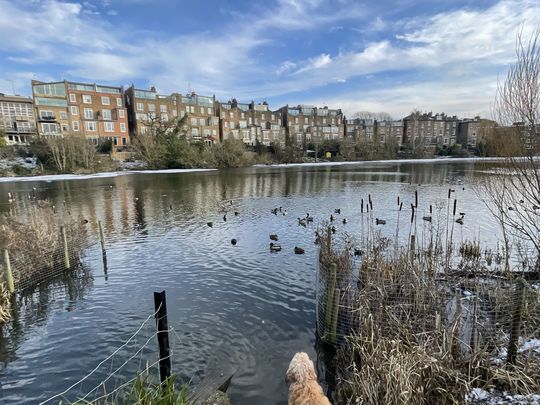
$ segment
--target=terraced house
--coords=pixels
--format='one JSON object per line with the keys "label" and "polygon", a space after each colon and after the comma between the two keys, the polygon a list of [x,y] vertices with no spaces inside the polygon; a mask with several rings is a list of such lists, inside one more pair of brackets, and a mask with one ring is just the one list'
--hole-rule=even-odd
{"label": "terraced house", "polygon": [[27,144],[36,136],[36,128],[32,98],[15,95],[6,95],[0,92],[0,134],[2,132],[7,145],[16,145]]}
{"label": "terraced house", "polygon": [[32,81],[33,98],[38,125],[38,132],[40,136],[50,137],[55,136],[85,136],[96,144],[104,140],[111,140],[116,147],[129,145],[128,121],[122,87],[64,81],[47,83],[38,81]]}
{"label": "terraced house", "polygon": [[253,145],[256,141],[256,133],[254,128],[248,126],[248,120],[250,120],[249,108],[249,104],[243,103],[238,103],[236,99],[233,99],[227,102],[216,102],[216,113],[219,118],[219,127],[220,139],[221,141],[232,140],[241,140],[248,145]]}
{"label": "terraced house", "polygon": [[264,145],[268,146],[272,143],[277,143],[283,146],[285,143],[285,128],[281,126],[282,120],[282,113],[280,110],[276,111],[271,111],[266,102],[256,104],[252,102],[249,107],[249,111],[250,115],[248,119],[248,125],[255,128],[255,133],[256,139]]}
{"label": "terraced house", "polygon": [[281,108],[286,137],[287,141],[299,147],[306,148],[309,143],[314,142],[320,142],[324,140],[337,139],[344,139],[344,133],[343,115],[340,109],[318,108],[314,106],[299,105],[296,107],[289,107],[288,105]]}
{"label": "terraced house", "polygon": [[417,112],[411,114],[403,119],[404,123],[405,139],[413,148],[420,147],[431,149],[438,147],[456,145],[459,119],[455,116],[450,117],[443,113],[433,115],[431,112],[422,114]]}

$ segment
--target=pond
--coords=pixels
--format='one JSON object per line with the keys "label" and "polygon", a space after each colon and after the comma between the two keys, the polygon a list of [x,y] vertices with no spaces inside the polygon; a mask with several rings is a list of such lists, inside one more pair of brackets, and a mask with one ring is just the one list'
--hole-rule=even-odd
{"label": "pond", "polygon": [[[373,217],[384,218],[387,224],[376,227],[393,239],[396,231],[397,195],[404,202],[403,237],[409,232],[410,205],[418,192],[418,215],[428,214],[430,205],[446,214],[449,186],[456,190],[452,197],[458,199],[458,211],[466,213],[464,224],[455,228],[456,239],[475,238],[494,248],[499,229],[474,190],[474,183],[490,173],[485,164],[467,160],[433,160],[415,162],[369,162],[346,165],[256,167],[234,170],[176,173],[139,173],[79,180],[0,182],[0,211],[8,211],[7,192],[19,197],[11,207],[24,212],[25,197],[36,186],[36,195],[87,219],[95,231],[98,219],[104,223],[108,254],[108,274],[104,275],[99,246],[95,245],[87,251],[83,268],[77,275],[40,286],[22,298],[23,306],[0,338],[0,401],[4,404],[35,404],[61,392],[85,376],[123,344],[140,328],[139,333],[85,380],[67,392],[64,398],[72,401],[85,395],[112,374],[106,385],[111,390],[157,359],[157,343],[153,333],[153,292],[166,289],[173,371],[194,384],[207,376],[235,375],[229,391],[233,404],[287,404],[286,370],[295,351],[306,351],[313,360],[317,358],[315,343],[315,291],[318,250],[313,237],[318,225],[327,220],[337,207],[341,210],[336,222],[339,233],[360,236],[361,199],[373,198]],[[277,234],[283,251],[271,254],[269,234]],[[305,217],[308,212],[315,220],[303,228],[296,218]],[[294,246],[305,248],[305,255],[294,255]],[[90,400],[100,395],[100,388],[86,398]],[[277,216],[270,212],[275,207],[283,207]],[[324,381],[324,367],[319,363],[320,378]]]}

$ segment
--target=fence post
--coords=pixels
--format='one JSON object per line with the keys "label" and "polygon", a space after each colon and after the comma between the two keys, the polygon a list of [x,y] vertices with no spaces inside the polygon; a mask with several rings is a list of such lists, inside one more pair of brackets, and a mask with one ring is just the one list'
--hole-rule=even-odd
{"label": "fence post", "polygon": [[160,380],[163,385],[171,375],[171,368],[169,342],[168,327],[167,317],[166,298],[165,291],[154,292],[154,299],[156,314],[157,337],[159,348],[159,360]]}
{"label": "fence post", "polygon": [[14,281],[11,266],[9,254],[9,252],[6,248],[3,252],[4,268],[4,276],[7,286],[8,291],[12,294],[15,292]]}
{"label": "fence post", "polygon": [[416,245],[415,235],[411,235],[410,238],[410,248],[409,252],[410,256],[410,261],[413,262],[414,262],[415,257],[415,253]]}
{"label": "fence post", "polygon": [[66,269],[70,269],[70,262],[68,246],[66,233],[65,226],[62,225],[60,228],[63,241],[64,253],[64,261],[65,267]]}
{"label": "fence post", "polygon": [[98,220],[99,235],[101,244],[102,251],[102,255],[104,268],[104,272],[107,273],[107,262],[106,243],[102,225],[101,220]]}
{"label": "fence post", "polygon": [[325,340],[331,339],[331,329],[332,323],[333,305],[335,292],[336,280],[337,267],[335,263],[329,264],[329,270],[327,274],[326,286],[327,292],[327,298],[325,312],[325,319],[324,332]]}
{"label": "fence post", "polygon": [[478,336],[478,293],[476,290],[473,305],[473,317],[471,335],[470,344],[471,350],[471,354],[474,354],[478,348],[479,339]]}
{"label": "fence post", "polygon": [[518,278],[516,281],[514,300],[514,311],[512,321],[511,333],[507,353],[507,358],[506,360],[507,364],[515,365],[517,354],[519,341],[519,337],[521,330],[523,308],[525,303],[525,297],[526,287],[524,279]]}
{"label": "fence post", "polygon": [[340,289],[335,289],[333,300],[332,309],[332,318],[331,325],[330,342],[335,344],[337,340],[337,328],[339,313],[339,303],[341,292],[340,294]]}

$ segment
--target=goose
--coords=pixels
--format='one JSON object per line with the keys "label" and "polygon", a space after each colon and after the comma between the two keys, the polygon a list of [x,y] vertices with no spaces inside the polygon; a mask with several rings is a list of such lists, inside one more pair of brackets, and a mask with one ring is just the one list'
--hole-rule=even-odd
{"label": "goose", "polygon": [[335,226],[333,226],[331,227],[331,231],[334,235],[336,233],[336,229]]}
{"label": "goose", "polygon": [[313,220],[314,218],[307,213],[306,216],[306,221],[309,222],[313,222]]}
{"label": "goose", "polygon": [[282,206],[280,206],[279,209],[280,212],[282,212]]}
{"label": "goose", "polygon": [[278,235],[276,234],[271,234],[270,237],[270,239],[274,241],[278,241]]}
{"label": "goose", "polygon": [[287,215],[287,211],[286,208],[283,212],[283,216],[286,216]]}
{"label": "goose", "polygon": [[301,225],[305,227],[306,225],[306,218],[297,218],[298,220],[299,225]]}
{"label": "goose", "polygon": [[346,218],[343,218],[342,222],[343,224],[347,224],[347,222],[348,222]]}
{"label": "goose", "polygon": [[432,222],[432,217],[430,216],[425,216],[422,218],[424,221],[431,222]]}
{"label": "goose", "polygon": [[515,209],[513,207],[509,206],[508,209],[509,211],[513,211]]}
{"label": "goose", "polygon": [[226,214],[224,214],[223,218],[223,222],[224,220],[226,223],[227,219]]}
{"label": "goose", "polygon": [[540,209],[540,207],[536,205],[533,205],[532,208],[533,210],[537,210]]}
{"label": "goose", "polygon": [[305,252],[305,250],[303,248],[295,246],[294,249],[294,253],[297,254],[304,254]]}
{"label": "goose", "polygon": [[461,225],[463,225],[464,221],[463,222],[463,217],[461,217],[457,219],[456,222],[457,223]]}
{"label": "goose", "polygon": [[277,215],[278,209],[279,208],[275,208],[271,210],[271,213],[275,215]]}
{"label": "goose", "polygon": [[376,218],[376,225],[384,225],[386,224],[386,220]]}
{"label": "goose", "polygon": [[465,216],[465,213],[463,212],[459,212],[460,217],[461,216]]}
{"label": "goose", "polygon": [[270,251],[274,252],[278,252],[282,250],[281,245],[272,243],[270,243]]}
{"label": "goose", "polygon": [[333,215],[331,215],[330,218],[330,222],[333,222],[335,219]]}
{"label": "goose", "polygon": [[361,249],[355,248],[354,251],[354,256],[361,256],[363,253]]}
{"label": "goose", "polygon": [[233,238],[232,240],[231,238],[231,243],[233,246],[237,244],[237,239]]}
{"label": "goose", "polygon": [[213,227],[213,222],[207,222],[207,226],[209,227]]}
{"label": "goose", "polygon": [[335,208],[334,213],[339,214],[341,213],[341,211],[338,207],[338,209],[336,209]]}
{"label": "goose", "polygon": [[235,216],[238,216],[239,214],[238,210],[237,212],[236,210],[234,213]]}

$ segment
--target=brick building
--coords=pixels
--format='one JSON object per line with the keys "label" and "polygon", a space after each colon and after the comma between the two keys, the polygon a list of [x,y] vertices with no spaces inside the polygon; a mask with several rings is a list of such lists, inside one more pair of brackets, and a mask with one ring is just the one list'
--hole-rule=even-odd
{"label": "brick building", "polygon": [[435,147],[450,146],[454,145],[457,141],[457,135],[459,119],[455,116],[448,116],[443,113],[433,115],[431,112],[427,113],[417,113],[411,114],[403,119],[405,135],[404,142],[407,142],[414,148],[422,146],[426,148],[435,149]]}
{"label": "brick building", "polygon": [[0,132],[3,132],[5,140],[8,145],[27,144],[36,136],[36,126],[32,98],[15,95],[6,95],[0,92]]}
{"label": "brick building", "polygon": [[334,139],[344,139],[344,130],[343,115],[340,109],[318,108],[314,106],[299,105],[296,107],[289,107],[288,105],[281,108],[283,126],[285,127],[286,141],[298,147],[306,148],[308,143]]}
{"label": "brick building", "polygon": [[476,148],[479,143],[486,141],[488,137],[492,135],[494,130],[497,126],[497,124],[494,120],[483,119],[478,116],[472,119],[466,118],[459,122],[458,127],[457,143],[461,144],[463,147],[472,148]]}
{"label": "brick building", "polygon": [[123,88],[121,87],[63,81],[47,83],[32,80],[32,87],[34,104],[39,136],[85,136],[96,144],[103,140],[111,140],[115,146],[124,146],[129,144],[128,119],[124,101]]}

